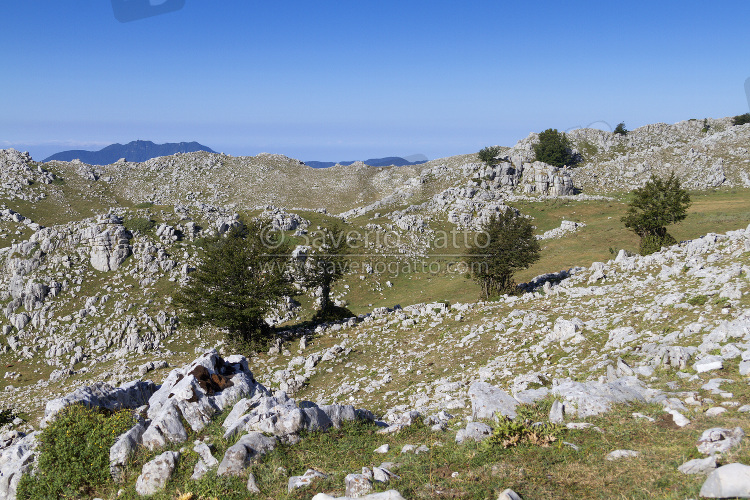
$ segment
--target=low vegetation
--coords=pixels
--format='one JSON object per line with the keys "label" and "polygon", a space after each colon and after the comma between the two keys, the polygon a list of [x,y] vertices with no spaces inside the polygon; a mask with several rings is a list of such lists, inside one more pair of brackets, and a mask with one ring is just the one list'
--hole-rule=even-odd
{"label": "low vegetation", "polygon": [[135,423],[131,411],[125,410],[113,413],[80,405],[71,405],[62,410],[51,424],[43,430],[39,436],[37,471],[34,475],[24,475],[18,487],[18,500],[34,500],[50,498],[88,498],[112,483],[109,467],[109,451],[118,436],[128,430]]}

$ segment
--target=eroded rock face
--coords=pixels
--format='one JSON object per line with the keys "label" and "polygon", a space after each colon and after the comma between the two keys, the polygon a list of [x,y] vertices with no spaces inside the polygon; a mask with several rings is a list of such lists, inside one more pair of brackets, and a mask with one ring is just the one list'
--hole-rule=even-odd
{"label": "eroded rock face", "polygon": [[42,428],[46,426],[60,410],[72,404],[79,403],[91,407],[100,407],[112,411],[123,409],[132,409],[146,404],[158,388],[152,381],[134,381],[116,388],[102,382],[78,389],[69,395],[48,402],[45,409],[45,415],[41,423]]}
{"label": "eroded rock face", "polygon": [[131,233],[121,224],[122,220],[115,216],[107,216],[107,218],[101,219],[99,224],[95,224],[85,230],[82,239],[88,240],[91,249],[90,254],[90,261],[92,266],[99,271],[105,271],[116,270],[132,252],[132,248],[129,242],[132,237]]}

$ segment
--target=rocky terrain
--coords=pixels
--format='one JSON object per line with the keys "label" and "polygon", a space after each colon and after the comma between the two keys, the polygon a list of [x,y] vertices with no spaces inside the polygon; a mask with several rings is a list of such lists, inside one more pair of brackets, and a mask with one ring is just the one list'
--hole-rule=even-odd
{"label": "rocky terrain", "polygon": [[[356,165],[318,170],[277,154],[237,158],[211,153],[179,154],[143,162],[93,166],[77,162],[38,163],[16,150],[0,150],[0,294],[4,317],[0,339],[2,408],[26,415],[0,429],[0,498],[12,498],[21,473],[33,470],[36,434],[64,407],[76,401],[106,408],[133,408],[140,416],[136,426],[119,438],[110,452],[112,477],[122,476],[134,450],[142,446],[154,453],[131,486],[140,496],[162,490],[179,461],[195,455],[194,475],[241,476],[252,494],[254,482],[251,465],[280,445],[295,445],[310,431],[342,428],[356,419],[372,423],[384,437],[423,423],[442,439],[464,442],[488,439],[496,413],[515,418],[520,405],[553,403],[545,419],[575,427],[627,404],[643,405],[666,416],[644,414],[642,421],[659,417],[677,430],[712,423],[698,447],[702,462],[680,461],[686,472],[708,473],[747,446],[742,429],[748,425],[750,360],[750,227],[748,221],[723,234],[709,233],[645,257],[619,250],[610,259],[540,275],[520,286],[523,293],[488,302],[420,301],[416,291],[409,303],[376,308],[338,323],[299,327],[317,293],[308,289],[299,302],[291,300],[266,320],[282,327],[271,349],[248,358],[225,350],[220,330],[184,328],[171,297],[199,264],[202,238],[227,231],[244,217],[260,217],[298,243],[319,226],[336,220],[365,233],[399,235],[396,249],[370,242],[364,252],[404,261],[426,259],[437,252],[436,235],[447,228],[473,231],[494,213],[520,201],[609,202],[643,183],[652,174],[674,172],[690,189],[742,188],[750,186],[749,125],[731,126],[729,118],[650,125],[621,136],[588,129],[570,132],[571,140],[585,161],[577,167],[560,169],[531,160],[534,134],[502,152],[499,164],[488,168],[470,154],[399,168]],[[426,285],[386,282],[372,268],[350,276],[334,293],[342,306],[366,288],[382,293]],[[363,463],[364,471],[349,471],[344,487],[347,497],[370,493],[401,474],[387,464],[376,467]],[[747,473],[747,465],[723,465],[706,482],[706,495],[741,496],[727,478]],[[203,433],[220,419],[227,446],[216,458],[207,442],[185,452],[187,437]],[[591,226],[572,217],[537,232],[541,241],[564,240]],[[289,475],[289,493],[327,474],[313,469],[300,476]],[[648,452],[643,449],[612,449],[612,459],[626,460]],[[402,498],[394,489],[371,498]],[[515,498],[513,491],[502,491],[501,498]]]}

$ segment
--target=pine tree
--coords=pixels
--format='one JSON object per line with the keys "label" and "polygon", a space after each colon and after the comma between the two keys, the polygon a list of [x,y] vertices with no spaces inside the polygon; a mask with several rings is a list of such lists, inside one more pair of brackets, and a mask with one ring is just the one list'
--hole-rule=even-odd
{"label": "pine tree", "polygon": [[176,305],[184,310],[183,322],[189,326],[209,324],[226,330],[228,343],[235,348],[247,349],[254,341],[269,337],[273,330],[263,319],[286,296],[296,295],[289,269],[289,247],[258,221],[248,225],[234,228],[224,235],[206,239],[201,263],[194,272],[190,274],[188,284],[174,296]]}

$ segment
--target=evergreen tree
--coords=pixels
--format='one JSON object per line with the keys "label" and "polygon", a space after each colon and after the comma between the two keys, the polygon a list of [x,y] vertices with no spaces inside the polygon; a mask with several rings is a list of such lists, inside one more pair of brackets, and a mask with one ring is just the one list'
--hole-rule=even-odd
{"label": "evergreen tree", "polygon": [[502,213],[492,216],[482,227],[475,246],[469,250],[467,260],[470,269],[474,279],[482,288],[482,295],[488,298],[495,295],[505,293],[515,293],[516,287],[512,277],[518,270],[526,269],[540,258],[540,245],[533,232],[533,227],[527,218],[516,214],[514,210],[509,208]]}
{"label": "evergreen tree", "polygon": [[685,220],[691,202],[688,192],[682,188],[678,179],[673,174],[665,181],[653,175],[644,186],[633,191],[633,196],[626,215],[621,218],[625,226],[635,232],[640,238],[640,251],[642,255],[647,255],[659,250],[664,246],[675,244],[675,240],[667,231],[666,226]]}
{"label": "evergreen tree", "polygon": [[269,336],[273,330],[263,319],[286,296],[296,295],[289,269],[289,247],[279,241],[277,236],[259,222],[255,222],[250,225],[232,229],[224,235],[206,239],[201,263],[194,272],[190,274],[188,284],[174,296],[176,305],[184,310],[183,322],[189,326],[210,324],[226,330],[228,343],[235,348],[247,349],[255,341]]}
{"label": "evergreen tree", "polygon": [[557,131],[557,129],[547,129],[539,134],[539,141],[533,147],[536,160],[558,167],[569,166],[576,164],[576,158],[572,151],[570,143],[566,135]]}
{"label": "evergreen tree", "polygon": [[626,128],[624,122],[620,122],[616,127],[613,132],[615,134],[624,136],[628,134],[629,131]]}

